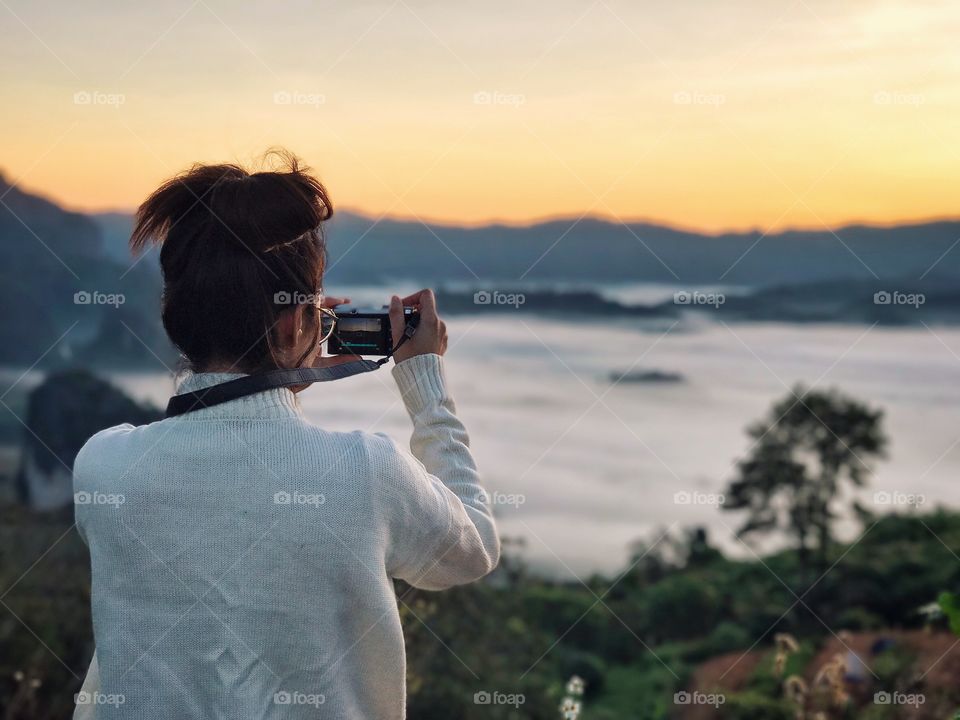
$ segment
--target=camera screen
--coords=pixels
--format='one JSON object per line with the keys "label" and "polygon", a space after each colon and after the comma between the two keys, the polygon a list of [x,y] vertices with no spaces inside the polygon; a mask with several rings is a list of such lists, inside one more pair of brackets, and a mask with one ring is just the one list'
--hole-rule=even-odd
{"label": "camera screen", "polygon": [[378,318],[358,318],[342,317],[338,319],[339,332],[343,333],[358,332],[380,332],[381,328],[381,320]]}

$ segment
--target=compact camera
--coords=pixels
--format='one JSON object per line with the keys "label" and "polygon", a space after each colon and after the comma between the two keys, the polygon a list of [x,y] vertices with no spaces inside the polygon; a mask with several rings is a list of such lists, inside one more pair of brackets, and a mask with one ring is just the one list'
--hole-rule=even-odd
{"label": "compact camera", "polygon": [[[398,340],[392,337],[388,306],[380,308],[365,308],[343,305],[334,309],[337,319],[332,333],[327,341],[327,353],[331,355],[341,355],[345,354],[383,356],[388,355]],[[419,313],[412,308],[404,307],[405,325],[418,326],[420,317]]]}

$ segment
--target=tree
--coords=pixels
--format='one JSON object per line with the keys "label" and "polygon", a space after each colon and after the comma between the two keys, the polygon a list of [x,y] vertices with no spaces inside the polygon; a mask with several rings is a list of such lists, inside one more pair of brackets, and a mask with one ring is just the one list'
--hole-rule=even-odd
{"label": "tree", "polygon": [[774,404],[768,418],[749,427],[748,434],[754,441],[750,455],[738,463],[738,473],[728,485],[723,510],[747,510],[747,518],[739,530],[740,536],[778,530],[786,531],[796,542],[801,577],[805,581],[812,557],[819,569],[825,569],[833,521],[837,516],[837,505],[845,484],[862,488],[871,470],[867,462],[884,455],[887,439],[881,427],[882,413],[836,391],[816,391],[797,386],[789,396]]}
{"label": "tree", "polygon": [[679,550],[683,559],[684,567],[688,569],[704,567],[723,559],[722,552],[710,544],[707,528],[700,526],[685,529]]}
{"label": "tree", "polygon": [[154,407],[137,403],[116,387],[83,369],[72,369],[52,373],[28,395],[23,443],[23,458],[16,480],[19,501],[35,509],[53,509],[73,506],[73,491],[70,470],[79,451],[89,438],[102,429],[126,422],[139,425],[162,419],[162,413]]}

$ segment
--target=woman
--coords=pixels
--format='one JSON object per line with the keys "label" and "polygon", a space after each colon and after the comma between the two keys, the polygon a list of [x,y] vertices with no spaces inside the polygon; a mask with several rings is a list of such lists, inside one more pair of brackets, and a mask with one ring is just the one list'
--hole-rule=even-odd
{"label": "woman", "polygon": [[[123,502],[76,504],[77,525],[91,552],[95,655],[77,703],[77,716],[156,718],[403,718],[405,713],[405,656],[393,577],[431,591],[473,581],[492,571],[499,559],[499,542],[462,423],[455,416],[442,361],[448,339],[429,289],[389,305],[394,338],[403,334],[403,305],[417,307],[421,318],[417,331],[395,352],[393,374],[413,425],[410,455],[384,434],[331,432],[306,420],[291,389],[273,389],[143,426],[122,425],[99,432],[81,449],[74,466],[75,492],[85,498],[121,498]],[[198,166],[162,185],[139,209],[131,243],[135,252],[159,244],[164,283],[162,318],[168,334],[191,369],[177,390],[187,393],[241,376],[280,368],[323,367],[343,361],[322,355],[322,310],[345,300],[320,296],[325,255],[321,224],[333,215],[330,200],[322,184],[288,158],[288,168],[251,174],[234,165]],[[274,302],[277,297],[293,298],[293,305]]]}

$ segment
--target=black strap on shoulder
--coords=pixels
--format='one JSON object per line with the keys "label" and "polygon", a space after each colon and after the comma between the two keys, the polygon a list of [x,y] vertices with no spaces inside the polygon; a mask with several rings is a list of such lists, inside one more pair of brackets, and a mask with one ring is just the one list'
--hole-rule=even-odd
{"label": "black strap on shoulder", "polygon": [[166,417],[174,417],[196,410],[213,406],[276,388],[302,385],[335,380],[378,369],[383,364],[373,361],[360,359],[349,363],[320,368],[277,369],[254,375],[246,376],[198,390],[170,397],[166,411]]}
{"label": "black strap on shoulder", "polygon": [[244,397],[277,388],[332,381],[376,370],[383,366],[403,343],[412,336],[417,326],[408,323],[401,338],[386,357],[375,360],[358,359],[347,363],[317,368],[278,369],[251,375],[171,397],[164,417],[171,418],[200,409],[214,406]]}

